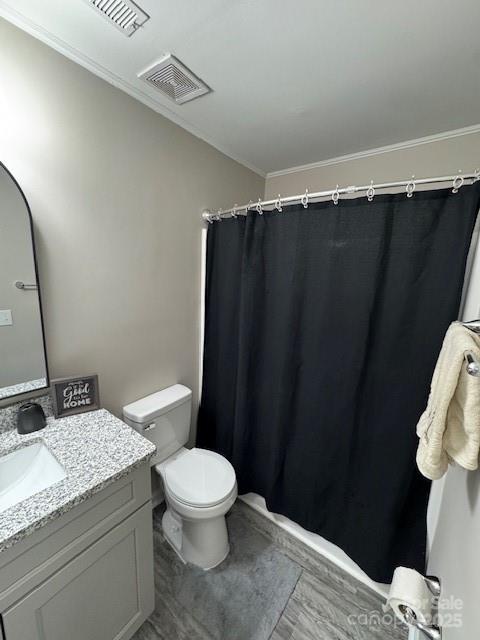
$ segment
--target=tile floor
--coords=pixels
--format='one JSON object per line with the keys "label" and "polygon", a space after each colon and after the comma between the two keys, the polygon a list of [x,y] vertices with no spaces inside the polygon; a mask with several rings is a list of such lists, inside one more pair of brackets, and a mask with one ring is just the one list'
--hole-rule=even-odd
{"label": "tile floor", "polygon": [[[193,567],[185,567],[163,538],[161,531],[162,506],[154,510],[154,532],[156,609],[134,637],[134,640],[407,640],[407,628],[399,623],[395,624],[382,610],[383,599],[375,592],[352,577],[242,502],[238,500],[227,520],[232,541],[232,557],[227,565],[214,570],[216,575],[206,576]],[[227,576],[235,572],[235,591],[222,602],[222,589],[232,589],[232,579]],[[277,579],[269,578],[269,566],[273,561],[278,567]],[[256,553],[263,556],[265,564],[255,567]],[[257,545],[250,554],[245,545]],[[247,573],[255,577],[246,580]]]}

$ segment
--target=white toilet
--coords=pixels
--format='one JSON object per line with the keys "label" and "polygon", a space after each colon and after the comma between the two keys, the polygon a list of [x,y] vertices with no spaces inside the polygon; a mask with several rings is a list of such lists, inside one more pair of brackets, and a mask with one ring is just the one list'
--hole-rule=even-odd
{"label": "white toilet", "polygon": [[167,540],[183,561],[194,564],[204,569],[210,569],[221,563],[229,553],[228,535],[225,516],[237,498],[237,486],[235,472],[230,462],[217,453],[197,448],[189,450],[184,447],[188,440],[190,427],[192,391],[185,386],[177,384],[123,407],[123,417],[126,423],[138,431],[157,446],[157,451],[151,462],[162,479],[167,506],[162,522],[163,532]]}

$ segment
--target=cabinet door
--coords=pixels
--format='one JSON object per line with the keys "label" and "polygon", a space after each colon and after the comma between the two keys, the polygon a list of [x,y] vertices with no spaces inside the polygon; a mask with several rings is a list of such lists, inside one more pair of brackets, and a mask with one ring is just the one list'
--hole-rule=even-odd
{"label": "cabinet door", "polygon": [[118,525],[9,609],[2,615],[6,640],[127,640],[154,609],[153,563],[151,508],[148,503]]}

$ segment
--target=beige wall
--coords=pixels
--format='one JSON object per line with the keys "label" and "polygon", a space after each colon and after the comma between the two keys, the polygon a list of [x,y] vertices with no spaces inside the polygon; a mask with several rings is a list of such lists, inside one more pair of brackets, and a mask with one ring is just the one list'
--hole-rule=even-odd
{"label": "beige wall", "polygon": [[49,361],[53,377],[97,372],[100,377],[100,392],[103,405],[118,415],[123,404],[178,381],[193,387],[195,402],[198,395],[198,341],[200,284],[201,210],[207,207],[226,207],[230,202],[243,201],[264,190],[264,180],[164,118],[7,23],[0,21],[2,52],[0,59],[0,141],[1,159],[19,181],[30,204],[36,229]]}
{"label": "beige wall", "polygon": [[473,171],[480,166],[480,132],[420,145],[406,149],[398,150],[291,173],[280,176],[268,176],[266,183],[266,198],[276,197],[280,193],[284,195],[303,193],[307,187],[310,191],[336,188],[336,184],[343,186],[354,184],[366,184],[373,180],[377,182],[406,179],[414,174],[418,177],[455,174],[460,168],[465,172]]}

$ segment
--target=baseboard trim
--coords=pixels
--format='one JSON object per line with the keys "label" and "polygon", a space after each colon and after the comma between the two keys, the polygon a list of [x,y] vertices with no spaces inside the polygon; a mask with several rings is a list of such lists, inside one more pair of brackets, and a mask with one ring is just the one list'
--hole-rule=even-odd
{"label": "baseboard trim", "polygon": [[[378,583],[372,580],[340,549],[320,536],[307,531],[294,522],[283,516],[271,513],[266,509],[264,499],[255,494],[246,494],[239,496],[239,499],[251,508],[306,545],[338,566],[344,571],[375,591],[383,597],[387,596],[389,589],[389,585]],[[335,550],[334,554],[330,549]]]}

